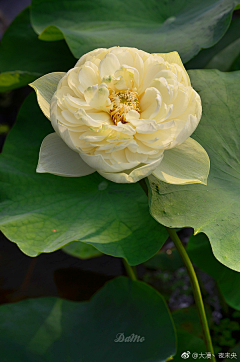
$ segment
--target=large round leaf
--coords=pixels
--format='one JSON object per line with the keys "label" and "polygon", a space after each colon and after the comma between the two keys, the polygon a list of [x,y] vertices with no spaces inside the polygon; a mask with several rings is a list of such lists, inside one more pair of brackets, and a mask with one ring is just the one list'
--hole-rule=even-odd
{"label": "large round leaf", "polygon": [[31,27],[30,18],[30,9],[26,8],[22,13],[16,17],[5,33],[1,42],[0,51],[0,93],[8,90],[26,85],[42,75],[55,71],[65,71],[74,66],[75,60],[64,41],[56,42],[50,44],[46,42],[39,40],[38,37]]}
{"label": "large round leaf", "polygon": [[240,282],[240,273],[232,270],[228,268],[216,260],[212,252],[210,244],[208,239],[205,234],[201,233],[199,235],[193,236],[190,238],[187,249],[191,259],[198,267],[210,275],[215,279],[222,294],[228,304],[232,307],[236,309],[240,310],[240,290],[239,286]]}
{"label": "large round leaf", "polygon": [[186,64],[186,69],[199,69],[203,68],[212,69],[217,69],[223,71],[235,70],[239,70],[240,67],[237,68],[238,63],[238,59],[240,59],[240,18],[235,18],[231,23],[226,33],[223,37],[217,44],[212,47],[208,49],[204,49],[199,52],[196,57],[195,57]]}
{"label": "large round leaf", "polygon": [[139,184],[117,184],[106,180],[97,173],[88,176],[77,178],[69,178],[56,176],[48,174],[37,174],[36,169],[41,142],[46,135],[52,131],[51,124],[43,115],[36,101],[35,94],[31,94],[25,102],[20,111],[17,123],[9,135],[0,159],[0,188],[1,192],[0,215],[0,228],[9,239],[17,243],[21,250],[29,256],[35,256],[42,252],[50,252],[60,248],[70,242],[78,239],[91,244],[104,253],[126,258],[130,264],[138,264],[150,258],[161,246],[168,237],[165,228],[157,223],[149,214],[147,199]]}
{"label": "large round leaf", "polygon": [[[165,302],[159,293],[149,286],[141,282],[134,282],[124,277],[120,277],[109,282],[88,302],[79,303],[55,298],[47,298],[31,299],[13,304],[1,305],[0,310],[0,333],[1,361],[8,362],[41,362],[45,361],[58,362],[83,362],[88,361],[123,362],[163,362],[175,353],[175,333],[171,318]],[[119,342],[124,338],[131,337],[133,341]],[[140,340],[134,342],[134,338]]]}
{"label": "large round leaf", "polygon": [[221,262],[230,268],[240,271],[240,210],[239,206],[240,190],[240,111],[239,103],[240,93],[240,72],[224,73],[213,70],[196,70],[189,72],[193,86],[200,94],[203,106],[203,115],[199,125],[193,135],[194,139],[202,145],[209,155],[211,163],[210,172],[207,186],[197,184],[180,186],[167,184],[159,181],[152,176],[149,177],[150,189],[150,207],[152,215],[162,224],[171,227],[181,227],[190,226],[195,228],[195,234],[202,232],[206,233],[210,240],[215,257]]}
{"label": "large round leaf", "polygon": [[55,40],[65,38],[73,54],[78,57],[91,50],[102,47],[119,46],[132,46],[150,52],[167,52],[177,50],[184,61],[191,59],[200,49],[209,47],[216,43],[224,34],[228,27],[231,19],[231,14],[238,0],[191,0],[180,1],[176,0],[167,1],[149,0],[133,0],[129,1],[119,0],[95,0],[89,1],[85,0],[32,0],[32,19],[33,27],[43,40]]}

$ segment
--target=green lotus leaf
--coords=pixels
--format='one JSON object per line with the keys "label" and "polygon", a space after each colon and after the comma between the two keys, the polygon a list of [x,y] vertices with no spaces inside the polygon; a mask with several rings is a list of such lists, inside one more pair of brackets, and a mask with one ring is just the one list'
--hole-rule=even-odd
{"label": "green lotus leaf", "polygon": [[164,53],[177,50],[185,62],[193,57],[202,48],[208,48],[215,44],[224,34],[230,23],[232,13],[239,0],[224,0],[220,2],[216,0],[190,1],[183,1],[173,0],[169,3],[155,0],[133,0],[129,2],[122,0],[95,0],[91,1],[75,0],[32,0],[32,23],[36,32],[40,35],[40,39],[51,41],[65,38],[68,45],[75,57],[79,57],[87,52],[96,48],[116,46],[122,46],[135,47],[150,52]]}
{"label": "green lotus leaf", "polygon": [[63,251],[72,256],[77,257],[81,259],[87,259],[99,256],[103,255],[102,254],[102,253],[90,244],[85,243],[78,241],[74,241],[70,243],[62,248]]}
{"label": "green lotus leaf", "polygon": [[[175,353],[175,332],[171,317],[164,299],[156,290],[142,282],[130,280],[124,277],[119,277],[109,282],[99,291],[93,297],[90,302],[76,302],[55,298],[45,298],[29,299],[16,303],[5,304],[0,306],[0,338],[1,360],[5,362],[43,362],[48,361],[55,362],[82,362],[89,361],[120,362],[130,362],[134,361],[141,362],[164,362]],[[128,338],[128,342],[119,342],[124,338]]]}
{"label": "green lotus leaf", "polygon": [[0,92],[6,91],[24,86],[47,73],[55,71],[66,71],[73,67],[75,63],[75,60],[64,41],[50,43],[39,40],[37,35],[33,30],[30,21],[30,9],[27,8],[17,16],[6,31],[1,42],[0,49]]}
{"label": "green lotus leaf", "polygon": [[239,105],[240,83],[240,72],[224,73],[214,70],[193,70],[189,72],[193,86],[199,93],[202,101],[203,115],[198,127],[192,136],[208,153],[211,164],[207,186],[198,184],[188,185],[171,185],[160,181],[152,175],[149,177],[150,209],[152,215],[160,223],[169,227],[193,227],[196,234],[203,231],[209,238],[215,256],[221,263],[234,270],[240,271],[240,221],[239,199],[240,195],[240,153],[240,110]]}
{"label": "green lotus leaf", "polygon": [[231,23],[226,33],[219,42],[216,43],[213,47],[206,49],[201,50],[195,57],[186,64],[186,69],[199,69],[203,68],[212,69],[217,69],[223,71],[227,71],[240,70],[240,18],[238,17],[231,21]]}
{"label": "green lotus leaf", "polygon": [[240,273],[232,270],[228,268],[218,261],[214,256],[208,239],[206,235],[202,233],[191,237],[189,241],[187,249],[191,259],[198,267],[213,277],[216,281],[218,285],[220,291],[226,302],[233,308],[240,310],[240,292],[239,288],[240,278]]}

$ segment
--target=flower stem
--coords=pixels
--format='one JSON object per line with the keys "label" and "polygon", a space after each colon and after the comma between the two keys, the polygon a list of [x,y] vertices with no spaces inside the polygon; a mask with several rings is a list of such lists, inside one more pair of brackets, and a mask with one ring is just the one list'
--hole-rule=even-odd
{"label": "flower stem", "polygon": [[122,260],[127,273],[130,278],[135,281],[137,280],[136,274],[135,274],[133,269],[127,262],[124,258]]}
{"label": "flower stem", "polygon": [[203,337],[207,351],[212,353],[212,361],[216,361],[212,344],[210,333],[206,316],[204,306],[200,289],[198,280],[195,271],[188,255],[184,247],[175,230],[170,228],[166,228],[180,255],[184,263],[188,273],[191,283],[193,291],[195,301],[199,316],[203,333]]}

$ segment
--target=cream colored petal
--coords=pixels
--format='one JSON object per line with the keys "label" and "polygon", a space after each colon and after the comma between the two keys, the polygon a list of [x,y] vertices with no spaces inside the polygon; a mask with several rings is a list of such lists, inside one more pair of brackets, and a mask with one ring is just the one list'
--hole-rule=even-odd
{"label": "cream colored petal", "polygon": [[125,163],[127,164],[129,162],[135,162],[135,161],[139,162],[139,160],[136,160],[130,161],[126,158],[126,154],[124,149],[119,149],[121,150],[117,150],[111,153],[111,157],[118,163]]}
{"label": "cream colored petal", "polygon": [[111,50],[111,53],[115,55],[118,59],[121,65],[125,65],[133,67],[134,65],[132,54],[127,50],[123,50],[122,48],[116,47],[115,49]]}
{"label": "cream colored petal", "polygon": [[[176,118],[182,114],[184,113],[188,106],[191,98],[191,93],[190,89],[193,90],[191,89],[193,88],[187,89],[184,87],[179,87],[177,96],[176,97],[173,103],[173,110],[170,117],[172,120],[172,118]],[[190,92],[190,97],[189,95]]]}
{"label": "cream colored petal", "polygon": [[149,70],[150,69],[151,69],[156,65],[162,64],[163,66],[163,68],[165,68],[164,59],[160,57],[157,55],[149,55],[149,53],[144,61],[144,74],[146,75]]}
{"label": "cream colored petal", "polygon": [[133,152],[137,152],[142,153],[149,155],[156,155],[159,151],[155,149],[152,149],[152,148],[145,145],[140,141],[138,139],[138,144],[137,142],[138,148],[136,149],[131,149],[131,148],[129,149]]}
{"label": "cream colored petal", "polygon": [[148,155],[146,154],[136,152],[132,152],[128,149],[126,149],[125,152],[126,157],[128,161],[128,162],[132,162],[137,161],[141,163],[146,163],[146,162],[148,159]]}
{"label": "cream colored petal", "polygon": [[94,112],[94,110],[87,112],[87,115],[93,119],[99,121],[103,122],[101,123],[112,125],[113,123],[113,122],[110,115],[109,114],[105,112],[99,111]]}
{"label": "cream colored petal", "polygon": [[[58,124],[58,132],[56,132],[63,140],[68,146],[69,147],[74,151],[78,151],[78,149],[73,139],[70,134],[70,132],[73,134],[75,134],[75,132],[72,132],[65,126],[61,124]],[[77,134],[77,136],[75,135],[77,141],[79,138]]]}
{"label": "cream colored petal", "polygon": [[81,156],[84,161],[91,167],[99,172],[108,172],[106,173],[118,172],[128,168],[130,169],[135,167],[140,163],[138,162],[132,162],[127,164],[123,163],[119,164],[117,163],[111,164],[106,161],[101,154],[95,155],[89,155],[81,152]]}
{"label": "cream colored petal", "polygon": [[132,122],[139,120],[140,116],[140,113],[134,110],[129,111],[126,115],[126,119],[128,123],[129,122],[133,124]]}
{"label": "cream colored petal", "polygon": [[[138,134],[151,134],[161,129],[162,130],[173,128],[175,125],[175,121],[170,121],[163,123],[158,124],[153,120],[154,121],[146,122],[136,127],[136,130]],[[148,121],[150,120],[145,120]]]}
{"label": "cream colored petal", "polygon": [[162,57],[164,60],[165,61],[171,64],[171,63],[175,63],[182,67],[183,70],[185,70],[184,66],[178,53],[179,52],[174,51],[173,52],[165,53],[154,53]]}
{"label": "cream colored petal", "polygon": [[134,67],[138,70],[139,74],[139,84],[141,84],[143,79],[144,69],[144,64],[143,60],[138,53],[136,53],[134,63]]}
{"label": "cream colored petal", "polygon": [[177,64],[171,64],[171,67],[173,71],[177,76],[178,81],[186,87],[190,86],[189,82],[189,78],[187,72],[184,72],[181,67]]}
{"label": "cream colored petal", "polygon": [[171,118],[171,116],[173,109],[173,104],[167,105],[164,103],[162,103],[160,110],[156,116],[155,115],[155,119],[157,123],[161,123]]}
{"label": "cream colored petal", "polygon": [[74,97],[69,94],[68,94],[66,98],[65,96],[65,102],[71,106],[73,111],[75,111],[75,109],[73,108],[79,109],[80,107],[84,109],[89,109],[89,108],[86,102],[85,101],[85,100],[80,99],[76,97]]}
{"label": "cream colored petal", "polygon": [[67,74],[67,84],[70,89],[74,92],[75,96],[80,97],[80,99],[83,99],[83,92],[80,90],[79,85],[79,81],[78,76],[80,69],[81,68],[73,68],[69,70]]}
{"label": "cream colored petal", "polygon": [[54,73],[50,73],[43,76],[34,81],[35,82],[28,84],[36,91],[38,103],[42,111],[47,118],[50,119],[50,106],[51,100],[54,94],[55,93],[59,82],[63,77],[66,73],[62,72],[56,72]]}
{"label": "cream colored petal", "polygon": [[114,75],[115,71],[119,69],[120,67],[120,63],[118,59],[114,54],[110,53],[108,53],[102,60],[99,65],[99,71],[101,78],[102,78],[109,75]]}
{"label": "cream colored petal", "polygon": [[60,136],[59,130],[58,127],[57,112],[58,114],[58,98],[55,93],[51,100],[50,107],[50,118],[52,126],[57,134]]}
{"label": "cream colored petal", "polygon": [[169,85],[166,79],[162,77],[159,78],[155,79],[154,79],[150,85],[155,88],[159,91],[164,102],[168,104],[170,102],[171,96],[171,90]]}
{"label": "cream colored petal", "polygon": [[169,149],[177,146],[184,142],[193,132],[197,126],[198,122],[197,117],[190,115],[187,121],[185,121],[178,119],[165,122],[158,124],[159,128],[156,132],[143,134],[137,133],[135,137],[140,140],[146,145],[155,149]]}
{"label": "cream colored petal", "polygon": [[136,139],[141,141],[144,144],[152,148],[155,148],[151,145],[154,143],[158,141],[163,138],[160,132],[156,132],[152,133],[144,134],[136,133],[135,137]]}
{"label": "cream colored petal", "polygon": [[124,170],[124,172],[114,173],[98,171],[98,173],[107,179],[116,183],[135,183],[142,179],[143,178],[149,176],[160,163],[161,163],[162,157],[159,158],[159,159],[149,164],[142,166],[136,168],[130,172],[131,171],[128,171]]}
{"label": "cream colored petal", "polygon": [[170,149],[182,144],[183,143],[190,137],[196,128],[198,124],[197,118],[195,116],[189,115],[188,119],[185,123],[185,124],[180,120],[175,120],[176,127],[174,131],[173,129],[173,139],[170,144],[168,148]]}
{"label": "cream colored petal", "polygon": [[164,69],[162,70],[158,73],[156,78],[152,79],[155,80],[153,79],[158,79],[163,77],[164,78],[169,82],[170,80],[175,81],[177,82],[177,78],[176,74],[175,74],[170,70]]}
{"label": "cream colored petal", "polygon": [[106,112],[92,113],[87,113],[82,109],[78,109],[74,114],[76,118],[77,118],[80,120],[81,124],[83,124],[90,127],[100,127],[103,123],[106,124],[112,124],[111,117]]}
{"label": "cream colored petal", "polygon": [[152,105],[158,95],[160,95],[160,93],[156,88],[152,87],[151,88],[147,88],[142,96],[140,100],[140,107],[142,112],[144,112],[149,107]]}
{"label": "cream colored petal", "polygon": [[183,114],[175,121],[176,125],[176,136],[174,140],[171,144],[171,148],[172,148],[184,142],[195,130],[201,118],[202,110],[201,101],[200,97],[197,92],[196,93],[193,89],[193,94],[192,99],[189,105],[189,106]]}
{"label": "cream colored petal", "polygon": [[[187,140],[195,130],[201,118],[202,109],[201,102],[199,95],[193,90],[192,95],[193,95],[190,103],[188,107],[185,112],[181,115],[180,114],[179,118],[174,120],[175,122],[175,126],[172,130],[171,135],[172,139],[168,147],[169,149],[177,146],[181,144]],[[167,139],[167,134],[166,137]]]}
{"label": "cream colored petal", "polygon": [[191,113],[194,117],[195,115],[199,122],[202,114],[202,110],[201,99],[199,95],[196,91],[192,89],[191,100],[190,98],[188,106],[187,108],[184,113],[183,113],[178,117],[179,119],[187,121],[188,118]]}
{"label": "cream colored petal", "polygon": [[67,126],[81,126],[81,123],[79,119],[71,112],[67,110],[63,110],[61,113],[63,121],[63,125],[64,124]]}
{"label": "cream colored petal", "polygon": [[147,120],[147,122],[140,125],[136,127],[136,132],[139,134],[151,134],[157,131],[158,130],[158,126],[155,121],[151,121]]}
{"label": "cream colored petal", "polygon": [[[134,88],[139,86],[139,73],[137,69],[133,67],[131,67],[127,65],[122,65],[120,69],[119,69],[115,72],[114,76],[117,80],[119,78],[124,80],[123,85],[124,83],[127,88]],[[119,88],[119,81],[115,83],[115,87],[120,90],[123,89],[127,89],[125,88],[121,88],[121,85]]]}
{"label": "cream colored petal", "polygon": [[160,94],[157,94],[155,100],[153,97],[151,105],[147,108],[141,113],[141,118],[144,119],[149,119],[153,120],[158,114],[161,108],[162,102],[162,100]]}
{"label": "cream colored petal", "polygon": [[167,62],[171,64],[174,63],[180,66],[185,73],[187,78],[188,83],[189,87],[191,85],[189,77],[184,66],[178,53],[179,52],[173,51],[175,52],[165,53],[156,53],[160,56]]}
{"label": "cream colored petal", "polygon": [[118,122],[117,125],[113,125],[109,126],[112,130],[117,131],[115,132],[123,133],[123,138],[126,135],[132,136],[132,135],[136,134],[136,130],[129,124],[128,123],[124,124],[120,122]]}
{"label": "cream colored petal", "polygon": [[129,143],[131,146],[131,140],[129,141],[122,142],[116,143],[117,142],[113,143],[105,142],[105,141],[92,144],[93,145],[97,148],[95,152],[95,155],[100,154],[105,158],[112,159],[112,153],[115,151],[126,149],[126,147],[128,147]]}
{"label": "cream colored petal", "polygon": [[98,86],[99,85],[94,85],[90,87],[89,87],[85,90],[84,94],[86,101],[92,108],[106,111],[108,110],[111,103],[110,99],[108,98],[109,94],[109,91],[106,86],[102,85]]}
{"label": "cream colored petal", "polygon": [[79,177],[88,175],[96,171],[88,166],[81,158],[79,154],[71,150],[64,142],[56,133],[52,133],[45,137],[41,145],[37,170],[38,173],[49,173],[61,176],[74,177]]}
{"label": "cream colored petal", "polygon": [[74,98],[75,94],[74,91],[73,91],[67,86],[59,87],[58,85],[58,88],[54,95],[56,95],[58,99],[58,106],[63,110],[67,108],[68,109],[71,111],[75,109],[76,111],[76,107],[74,107],[68,102],[69,96],[73,96]]}
{"label": "cream colored petal", "polygon": [[[84,64],[80,70],[78,76],[79,82],[79,86],[77,87],[81,90],[82,94],[88,87],[98,84],[100,80],[99,77],[98,72],[97,74],[96,69],[92,69],[95,68],[85,64]],[[88,62],[88,64],[91,64],[91,62]]]}
{"label": "cream colored petal", "polygon": [[[97,65],[91,61],[86,61],[86,63],[84,65],[91,67],[94,71],[98,78],[99,76],[99,70]],[[100,64],[100,61],[99,62]]]}
{"label": "cream colored petal", "polygon": [[83,140],[90,143],[99,142],[103,140],[107,137],[107,134],[104,134],[92,131],[87,131],[83,133],[82,133],[80,137],[78,138],[81,140]]}
{"label": "cream colored petal", "polygon": [[160,77],[161,72],[165,67],[165,65],[163,64],[157,63],[153,65],[149,67],[149,68],[145,75],[144,75],[142,87],[141,85],[139,92],[141,93],[147,89],[150,85],[152,81],[156,78]]}
{"label": "cream colored petal", "polygon": [[210,165],[210,161],[208,156],[206,152],[202,146],[192,138],[188,138],[185,142],[178,146],[170,150],[164,151],[164,156],[162,161],[160,165],[154,170],[153,175],[159,179],[165,182],[172,184],[178,184],[180,185],[196,183],[207,184],[207,178],[209,173]]}
{"label": "cream colored petal", "polygon": [[119,79],[115,80],[115,76],[113,77],[114,79],[111,83],[111,87],[113,88],[110,88],[118,91],[125,90],[128,88],[128,87],[124,77],[119,77]]}
{"label": "cream colored petal", "polygon": [[107,51],[107,49],[105,48],[99,48],[97,49],[96,49],[85,54],[78,60],[75,66],[75,67],[79,67],[84,64],[87,60],[88,59],[92,59],[90,58],[98,56],[101,53],[105,51]]}

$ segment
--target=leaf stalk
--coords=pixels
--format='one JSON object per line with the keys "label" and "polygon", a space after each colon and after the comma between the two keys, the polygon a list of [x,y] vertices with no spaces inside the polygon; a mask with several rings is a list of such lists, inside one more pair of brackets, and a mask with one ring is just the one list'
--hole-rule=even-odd
{"label": "leaf stalk", "polygon": [[127,262],[124,258],[122,260],[127,273],[130,278],[131,279],[135,281],[137,281],[137,278],[135,273],[133,269]]}
{"label": "leaf stalk", "polygon": [[203,337],[207,351],[207,352],[211,352],[212,356],[212,361],[216,362],[215,356],[209,329],[202,297],[201,292],[196,274],[194,268],[188,255],[184,247],[175,230],[167,227],[166,228],[180,255],[183,261],[188,273],[191,283],[195,302],[199,316],[203,334]]}

